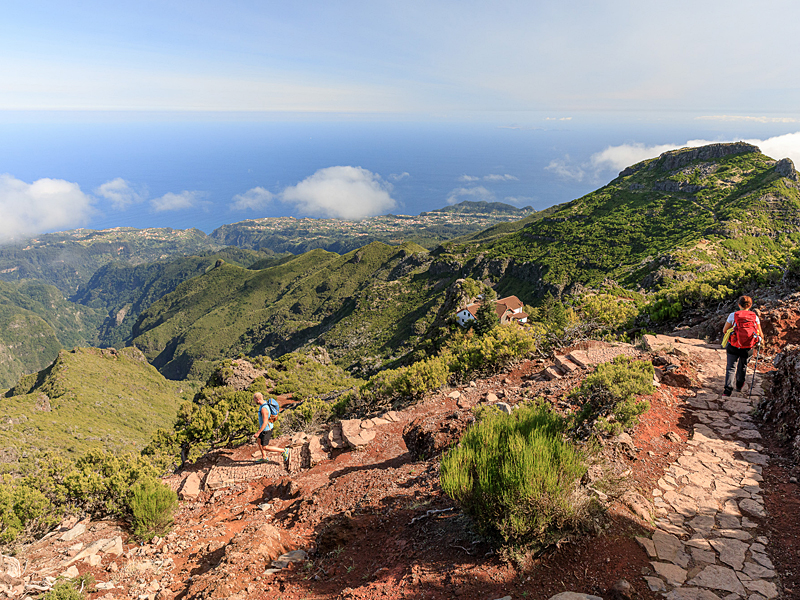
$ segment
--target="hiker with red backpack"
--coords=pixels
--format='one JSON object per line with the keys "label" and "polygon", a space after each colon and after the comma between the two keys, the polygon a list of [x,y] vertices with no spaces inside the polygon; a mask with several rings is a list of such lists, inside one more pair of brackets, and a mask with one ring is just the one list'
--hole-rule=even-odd
{"label": "hiker with red backpack", "polygon": [[763,340],[763,334],[758,316],[750,310],[753,303],[749,296],[741,296],[738,301],[739,310],[730,314],[723,329],[723,335],[733,328],[726,346],[727,356],[727,364],[723,396],[731,396],[735,385],[736,391],[741,391],[745,384],[747,363],[752,354],[754,348]]}

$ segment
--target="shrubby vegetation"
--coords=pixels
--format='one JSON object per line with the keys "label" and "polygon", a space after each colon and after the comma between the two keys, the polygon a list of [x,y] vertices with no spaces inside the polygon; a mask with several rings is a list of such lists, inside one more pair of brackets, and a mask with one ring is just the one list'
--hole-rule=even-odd
{"label": "shrubby vegetation", "polygon": [[427,392],[440,388],[449,381],[462,381],[476,374],[497,371],[535,351],[541,331],[536,328],[498,325],[483,335],[467,332],[456,331],[438,355],[418,361],[409,366],[385,370],[372,377],[365,386],[365,391],[377,399],[400,398],[408,400],[418,398]]}
{"label": "shrubby vegetation", "polygon": [[651,405],[645,400],[637,401],[636,396],[653,394],[655,390],[653,385],[654,367],[649,361],[634,360],[622,354],[611,362],[598,365],[595,372],[586,377],[579,387],[570,394],[571,399],[583,408],[573,417],[572,430],[584,434],[591,433],[596,426],[602,431],[615,434],[620,433],[623,429],[633,427],[638,421],[638,416],[647,411]]}
{"label": "shrubby vegetation", "polygon": [[164,503],[163,498],[173,493],[157,479],[161,472],[146,458],[140,455],[119,455],[97,450],[75,461],[54,454],[42,456],[18,477],[4,476],[0,484],[0,524],[2,528],[0,540],[5,543],[37,537],[54,526],[67,514],[88,513],[95,517],[109,516],[131,520],[135,524],[134,534],[144,536],[154,523],[161,528],[170,521],[174,504]]}
{"label": "shrubby vegetation", "polygon": [[676,283],[671,287],[655,292],[649,299],[644,309],[655,322],[676,318],[685,310],[689,308],[710,306],[736,299],[744,290],[778,283],[784,275],[784,269],[771,263],[766,264],[742,263],[719,269],[702,274],[690,281]]}
{"label": "shrubby vegetation", "polygon": [[462,436],[459,445],[446,453],[441,462],[441,484],[444,491],[459,503],[480,530],[506,547],[540,547],[549,543],[562,529],[578,522],[581,508],[573,500],[575,486],[586,470],[580,452],[563,437],[565,421],[543,404],[533,404],[521,407],[509,415],[496,412],[488,414]]}
{"label": "shrubby vegetation", "polygon": [[159,481],[150,478],[137,481],[131,488],[130,508],[132,515],[132,530],[134,535],[140,539],[148,542],[157,535],[164,535],[170,528],[173,522],[172,514],[177,507],[178,502],[176,493]]}

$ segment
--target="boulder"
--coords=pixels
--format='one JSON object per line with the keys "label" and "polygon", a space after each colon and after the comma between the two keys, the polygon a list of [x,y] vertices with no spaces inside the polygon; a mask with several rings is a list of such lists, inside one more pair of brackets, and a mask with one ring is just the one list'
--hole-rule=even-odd
{"label": "boulder", "polygon": [[193,500],[197,498],[201,491],[202,480],[200,476],[197,472],[191,472],[184,480],[178,493],[179,498],[183,500]]}
{"label": "boulder", "polygon": [[69,530],[65,532],[61,535],[59,539],[63,541],[71,541],[77,538],[81,535],[86,532],[86,525],[82,522],[77,524]]}
{"label": "boulder", "polygon": [[641,494],[631,491],[622,496],[622,502],[644,521],[648,521],[652,520],[652,508],[650,503]]}
{"label": "boulder", "polygon": [[469,425],[473,423],[475,419],[473,414],[469,411],[456,410],[449,413],[429,416],[416,419],[407,425],[403,431],[403,438],[410,453],[416,459],[427,459],[437,455],[456,443]]}
{"label": "boulder", "polygon": [[359,419],[341,420],[341,431],[342,439],[352,448],[363,447],[375,438],[375,431],[361,428],[361,422]]}
{"label": "boulder", "polygon": [[342,429],[340,425],[337,425],[328,432],[327,438],[327,442],[329,446],[333,449],[342,449],[347,447],[347,444],[342,435]]}
{"label": "boulder", "polygon": [[321,440],[319,436],[312,436],[308,443],[308,447],[310,462],[312,466],[329,458],[328,453],[322,445]]}
{"label": "boulder", "polygon": [[637,450],[634,444],[633,440],[629,434],[623,432],[611,440],[612,442],[617,449],[626,456],[631,459],[635,459],[637,454]]}

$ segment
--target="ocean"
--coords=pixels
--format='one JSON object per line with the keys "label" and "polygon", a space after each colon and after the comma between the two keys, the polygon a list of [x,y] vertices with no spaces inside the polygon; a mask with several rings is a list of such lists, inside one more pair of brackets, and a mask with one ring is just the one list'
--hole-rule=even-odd
{"label": "ocean", "polygon": [[[337,166],[360,167],[375,174],[396,204],[386,213],[415,214],[463,200],[498,201],[540,209],[579,197],[612,180],[624,164],[597,160],[598,153],[612,147],[625,157],[625,148],[647,153],[647,147],[683,143],[691,139],[721,140],[771,137],[796,131],[796,124],[704,119],[688,114],[668,118],[623,114],[552,116],[532,114],[491,114],[420,119],[306,116],[301,118],[253,115],[85,114],[1,113],[0,118],[0,171],[27,183],[47,177],[77,183],[83,192],[94,197],[94,210],[83,225],[95,229],[118,226],[196,228],[209,232],[220,225],[248,218],[312,214],[308,205],[280,201],[281,191],[310,177],[320,169]],[[117,178],[125,179],[143,200],[120,210],[94,192],[101,184]],[[256,209],[233,210],[232,198],[258,186],[276,196]],[[192,202],[179,209],[156,211],[151,199],[192,191]]]}

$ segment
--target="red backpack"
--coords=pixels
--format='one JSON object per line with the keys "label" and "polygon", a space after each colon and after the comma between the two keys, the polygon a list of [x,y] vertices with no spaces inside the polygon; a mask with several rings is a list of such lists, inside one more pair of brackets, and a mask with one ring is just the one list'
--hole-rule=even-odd
{"label": "red backpack", "polygon": [[753,312],[749,310],[742,310],[734,312],[734,330],[729,341],[736,347],[742,349],[747,349],[755,347],[759,340],[758,333],[757,315]]}

